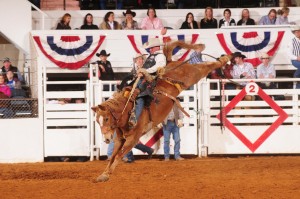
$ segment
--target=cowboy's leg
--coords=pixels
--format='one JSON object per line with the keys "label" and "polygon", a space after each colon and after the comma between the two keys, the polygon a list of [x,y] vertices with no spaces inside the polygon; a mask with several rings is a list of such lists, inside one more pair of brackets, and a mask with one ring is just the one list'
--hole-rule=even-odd
{"label": "cowboy's leg", "polygon": [[149,154],[153,152],[153,149],[141,143],[139,143],[133,148],[135,148],[145,153],[148,153]]}
{"label": "cowboy's leg", "polygon": [[126,160],[128,162],[133,162],[134,160],[134,156],[132,150],[131,150],[124,156],[123,160]]}
{"label": "cowboy's leg", "polygon": [[168,120],[166,125],[163,125],[163,129],[164,141],[164,157],[165,159],[169,159],[170,155],[170,135],[171,131],[170,126],[170,120],[169,122]]}
{"label": "cowboy's leg", "polygon": [[174,158],[176,159],[180,158],[180,135],[179,128],[176,124],[175,122],[174,125],[172,129],[173,134],[174,146]]}
{"label": "cowboy's leg", "polygon": [[137,97],[136,103],[136,107],[135,112],[137,122],[143,110],[144,106],[144,99],[143,97],[139,97],[138,99]]}

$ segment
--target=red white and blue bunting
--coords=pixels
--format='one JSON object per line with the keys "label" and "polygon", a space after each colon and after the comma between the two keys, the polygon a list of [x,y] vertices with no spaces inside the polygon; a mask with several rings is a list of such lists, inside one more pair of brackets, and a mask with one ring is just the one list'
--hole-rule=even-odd
{"label": "red white and blue bunting", "polygon": [[74,70],[80,68],[86,64],[94,55],[98,50],[105,38],[105,36],[63,36],[56,37],[52,36],[34,36],[33,38],[37,44],[42,53],[50,60],[54,63],[61,68],[73,69]]}
{"label": "red white and blue bunting", "polygon": [[[128,38],[132,46],[136,52],[136,53],[140,53],[145,54],[150,53],[145,49],[143,48],[143,44],[147,42],[148,42],[149,38],[159,37],[158,36],[148,35],[127,35]],[[181,35],[172,35],[168,36],[160,37],[161,42],[165,43],[171,41],[175,41],[179,40],[184,41],[187,43],[194,44],[201,43],[199,40],[199,34],[195,34],[189,35],[179,34]],[[182,61],[183,61],[188,58],[191,52],[192,51],[181,48],[178,47],[173,50],[173,53],[172,60],[177,61],[177,60]]]}
{"label": "red white and blue bunting", "polygon": [[217,33],[217,37],[221,45],[226,53],[229,54],[236,52],[241,52],[247,57],[245,60],[253,64],[254,67],[258,66],[261,62],[259,58],[262,53],[266,53],[270,56],[273,56],[276,52],[281,42],[284,35],[284,31],[276,31],[272,32],[268,31],[256,31],[252,32],[237,32],[221,33]]}

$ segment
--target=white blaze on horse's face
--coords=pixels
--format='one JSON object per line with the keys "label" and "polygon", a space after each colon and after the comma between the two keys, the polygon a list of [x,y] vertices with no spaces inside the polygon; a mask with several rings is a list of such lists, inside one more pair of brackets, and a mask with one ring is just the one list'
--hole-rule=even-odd
{"label": "white blaze on horse's face", "polygon": [[103,116],[100,116],[99,119],[99,120],[98,122],[101,128],[103,125]]}

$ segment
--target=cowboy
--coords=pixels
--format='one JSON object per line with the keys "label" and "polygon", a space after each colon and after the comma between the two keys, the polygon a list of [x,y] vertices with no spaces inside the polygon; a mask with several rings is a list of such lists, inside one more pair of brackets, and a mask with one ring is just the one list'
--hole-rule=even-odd
{"label": "cowboy", "polygon": [[[270,56],[266,53],[262,53],[261,57],[260,55],[260,59],[262,62],[257,68],[257,78],[262,79],[272,79],[276,77],[276,73],[274,65],[270,63],[271,56]],[[262,82],[259,84],[261,88],[266,89],[275,89],[276,87],[275,83],[273,82]]]}
{"label": "cowboy", "polygon": [[3,62],[2,73],[6,74],[8,71],[12,71],[14,74],[14,79],[15,81],[19,80],[19,81],[23,82],[23,78],[17,67],[12,66],[10,60],[10,58],[6,57],[3,60]]}
{"label": "cowboy", "polygon": [[[246,62],[243,60],[247,57],[240,52],[236,52],[234,53],[233,54],[233,58],[235,65],[233,66],[233,70],[232,75],[234,79],[255,79],[256,77],[255,71],[253,65],[251,64],[252,63]],[[255,97],[254,96],[246,95],[245,98],[246,101],[250,101],[254,100]],[[240,82],[238,86],[237,85],[237,89],[239,89],[247,84],[249,82]]]}
{"label": "cowboy", "polygon": [[[164,67],[166,64],[166,58],[161,49],[159,48],[164,44],[160,42],[159,38],[150,38],[148,42],[143,45],[144,49],[149,49],[150,53],[143,65],[142,69],[138,69],[137,71],[138,77],[143,77],[147,76],[147,73],[152,75],[156,75],[156,73],[159,67]],[[136,103],[136,120],[138,121],[139,117],[143,110],[144,106],[149,107],[151,102],[153,98],[152,93],[154,85],[146,83],[146,81],[142,80],[140,80],[137,87],[140,89],[140,93],[137,98]]]}
{"label": "cowboy", "polygon": [[96,56],[100,58],[99,62],[98,60],[97,63],[99,68],[100,74],[100,79],[103,80],[114,80],[114,74],[111,63],[107,59],[110,55],[110,53],[108,53],[107,55],[106,50],[101,50],[101,52],[96,54]]}
{"label": "cowboy", "polygon": [[[294,77],[296,78],[300,78],[300,26],[295,26],[291,27],[291,30],[294,35],[294,36],[291,41],[289,45],[288,46],[288,55],[291,60],[293,66],[296,67],[296,72],[295,70]],[[297,83],[296,86],[296,88],[300,88],[300,83]]]}
{"label": "cowboy", "polygon": [[133,20],[133,19],[136,15],[137,14],[129,9],[127,9],[126,12],[123,12],[123,16],[125,16],[125,20],[121,23],[121,26],[123,30],[135,30],[139,29],[137,21]]}

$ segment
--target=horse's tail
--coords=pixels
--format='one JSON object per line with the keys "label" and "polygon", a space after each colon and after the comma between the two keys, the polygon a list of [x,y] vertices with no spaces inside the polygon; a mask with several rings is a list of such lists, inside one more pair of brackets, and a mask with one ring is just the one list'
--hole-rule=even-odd
{"label": "horse's tail", "polygon": [[200,49],[202,51],[204,50],[205,46],[204,44],[188,44],[182,41],[176,41],[174,42],[170,42],[166,43],[166,44],[163,49],[163,52],[166,57],[168,62],[172,61],[172,54],[173,50],[177,47],[179,47],[187,49]]}

